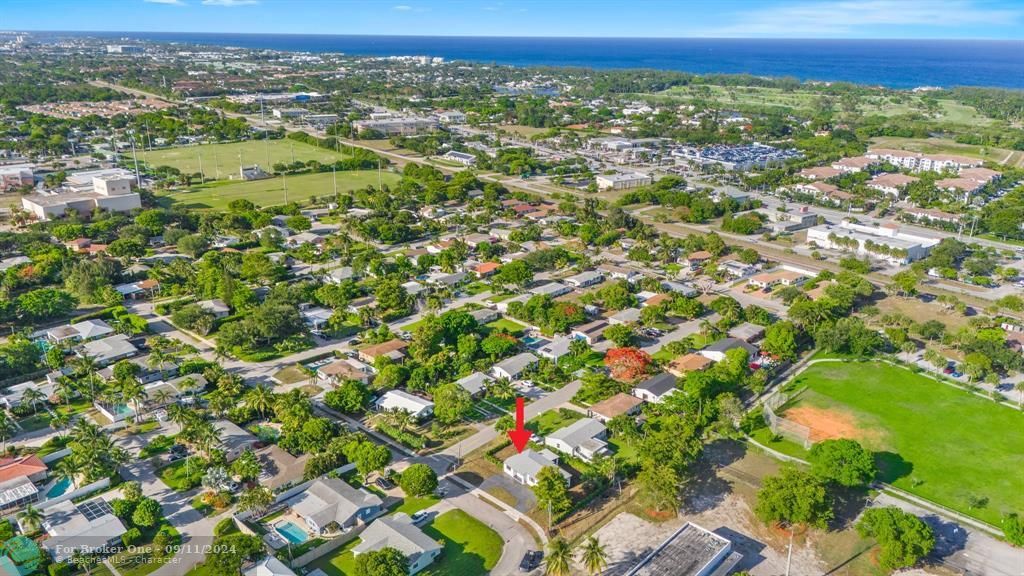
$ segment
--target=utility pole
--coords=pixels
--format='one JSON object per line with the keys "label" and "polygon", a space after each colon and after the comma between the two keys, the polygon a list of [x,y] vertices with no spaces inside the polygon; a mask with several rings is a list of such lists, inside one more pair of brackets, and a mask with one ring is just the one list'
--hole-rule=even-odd
{"label": "utility pole", "polygon": [[790,571],[792,554],[793,543],[794,531],[793,526],[790,526],[790,535],[788,548],[786,568],[785,575],[788,576],[790,575]]}
{"label": "utility pole", "polygon": [[197,146],[197,154],[199,171],[201,176],[201,183],[205,185],[205,175],[203,171],[201,153]]}
{"label": "utility pole", "polygon": [[264,109],[264,102],[261,92],[259,95],[260,105],[261,125],[265,142],[266,165],[268,171],[270,168],[269,143],[269,136],[267,132]]}
{"label": "utility pole", "polygon": [[382,189],[382,161],[380,157],[378,157],[378,190],[381,191]]}
{"label": "utility pole", "polygon": [[135,135],[133,130],[130,134],[131,137],[130,140],[135,171],[136,176],[137,186],[141,188],[141,179],[139,169],[139,165],[137,160],[135,142],[134,143]]}
{"label": "utility pole", "polygon": [[337,192],[336,171],[336,166],[332,164],[333,191],[336,198],[337,198]]}
{"label": "utility pole", "polygon": [[288,199],[287,178],[287,174],[286,172],[282,174],[283,179],[284,193],[284,203],[288,205]]}

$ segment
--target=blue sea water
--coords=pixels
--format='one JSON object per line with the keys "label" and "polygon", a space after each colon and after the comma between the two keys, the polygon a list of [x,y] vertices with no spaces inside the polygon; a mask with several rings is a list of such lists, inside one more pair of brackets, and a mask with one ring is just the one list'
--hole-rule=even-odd
{"label": "blue sea water", "polygon": [[314,52],[340,52],[356,55],[430,55],[451,59],[519,66],[564,66],[602,68],[650,68],[700,73],[747,73],[762,76],[791,76],[803,80],[844,81],[897,88],[924,86],[990,86],[1024,89],[1024,40],[829,40],[646,38],[551,38],[392,36],[114,32],[79,33],[110,38],[137,38],[145,40]]}

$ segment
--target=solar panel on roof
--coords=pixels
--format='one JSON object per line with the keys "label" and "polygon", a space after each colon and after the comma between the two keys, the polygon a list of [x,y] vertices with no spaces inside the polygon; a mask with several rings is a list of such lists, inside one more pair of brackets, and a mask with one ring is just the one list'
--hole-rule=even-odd
{"label": "solar panel on roof", "polygon": [[90,500],[77,505],[79,510],[90,522],[108,514],[112,514],[112,510],[109,504],[103,500]]}

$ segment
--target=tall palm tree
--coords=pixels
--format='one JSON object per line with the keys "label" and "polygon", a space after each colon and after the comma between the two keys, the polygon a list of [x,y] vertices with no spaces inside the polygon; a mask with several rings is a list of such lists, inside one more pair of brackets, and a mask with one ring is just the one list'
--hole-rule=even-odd
{"label": "tall palm tree", "polygon": [[549,542],[548,549],[548,553],[544,561],[544,576],[569,576],[570,572],[570,566],[572,559],[572,550],[567,541],[560,537],[556,537]]}
{"label": "tall palm tree", "polygon": [[78,489],[77,480],[77,475],[78,471],[76,465],[71,458],[63,458],[57,462],[53,469],[54,474],[57,478],[70,480],[74,488]]}
{"label": "tall palm tree", "polygon": [[33,414],[38,414],[38,405],[47,398],[45,394],[44,394],[36,388],[32,387],[25,390],[22,395],[21,401],[30,404],[33,409]]}
{"label": "tall palm tree", "polygon": [[158,369],[162,380],[165,376],[167,365],[177,360],[177,355],[161,344],[152,347],[147,360],[147,366],[151,369]]}
{"label": "tall palm tree", "polygon": [[171,392],[165,388],[161,387],[154,392],[150,397],[150,398],[156,406],[161,406],[165,405],[169,403],[173,396]]}
{"label": "tall palm tree", "polygon": [[1024,407],[1024,380],[1023,380],[1016,383],[1014,387],[1016,391],[1018,391],[1020,395],[1019,398],[1019,407]]}
{"label": "tall palm tree", "polygon": [[588,574],[594,575],[599,574],[607,568],[607,552],[596,536],[590,536],[581,547],[581,560]]}
{"label": "tall palm tree", "polygon": [[15,429],[15,424],[7,414],[6,412],[0,412],[0,440],[2,440],[2,446],[3,452],[7,452],[7,441],[14,435]]}
{"label": "tall palm tree", "polygon": [[192,413],[184,406],[175,402],[167,408],[168,419],[172,422],[178,425],[179,433],[180,435],[184,430],[185,425],[192,419]]}
{"label": "tall palm tree", "polygon": [[141,418],[141,403],[146,397],[144,388],[136,379],[130,379],[118,384],[118,396],[122,402],[131,404],[135,412],[135,421],[139,422]]}
{"label": "tall palm tree", "polygon": [[96,393],[97,373],[99,366],[95,358],[87,354],[84,354],[75,359],[74,363],[76,368],[80,374],[85,376],[89,386],[91,398],[96,398]]}
{"label": "tall palm tree", "polygon": [[263,419],[267,411],[271,410],[275,401],[275,395],[269,387],[257,385],[250,390],[244,398],[244,402],[247,407],[258,412]]}
{"label": "tall palm tree", "polygon": [[50,417],[49,426],[61,436],[61,431],[67,429],[70,423],[71,418],[69,414],[58,410]]}
{"label": "tall palm tree", "polygon": [[33,533],[40,529],[44,517],[41,511],[29,503],[24,510],[18,514],[19,521],[22,526],[25,527],[27,532]]}
{"label": "tall palm tree", "polygon": [[487,388],[487,394],[501,400],[508,400],[515,397],[516,393],[515,389],[507,378],[498,378],[489,384]]}

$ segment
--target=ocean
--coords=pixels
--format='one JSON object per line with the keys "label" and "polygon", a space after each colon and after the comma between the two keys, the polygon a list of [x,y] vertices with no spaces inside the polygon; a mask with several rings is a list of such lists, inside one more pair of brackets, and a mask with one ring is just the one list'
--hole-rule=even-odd
{"label": "ocean", "polygon": [[120,32],[74,33],[105,38],[135,38],[147,40],[311,52],[335,52],[371,56],[424,55],[459,60],[517,66],[565,66],[604,69],[648,68],[698,73],[742,73],[777,77],[790,76],[801,80],[842,81],[896,88],[912,88],[920,86],[986,86],[1024,89],[1024,41],[946,40],[795,40],[769,39],[567,38],[400,36]]}

